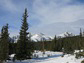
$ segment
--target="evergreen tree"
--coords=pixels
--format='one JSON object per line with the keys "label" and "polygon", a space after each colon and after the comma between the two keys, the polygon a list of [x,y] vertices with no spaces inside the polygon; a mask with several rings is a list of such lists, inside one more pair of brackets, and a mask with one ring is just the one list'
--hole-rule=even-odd
{"label": "evergreen tree", "polygon": [[80,27],[80,37],[82,37],[82,31]]}
{"label": "evergreen tree", "polygon": [[17,44],[17,51],[16,56],[18,60],[30,59],[32,54],[31,45],[31,43],[28,36],[29,33],[27,31],[29,27],[27,26],[29,26],[27,22],[27,17],[28,17],[27,13],[27,9],[25,9],[25,11],[23,15],[22,24],[21,29],[19,34],[20,34]]}
{"label": "evergreen tree", "polygon": [[57,49],[57,41],[56,34],[53,41],[53,51],[56,51]]}
{"label": "evergreen tree", "polygon": [[2,27],[1,34],[0,47],[0,60],[2,61],[6,61],[8,57],[9,53],[9,38],[8,27],[8,23],[7,25]]}
{"label": "evergreen tree", "polygon": [[84,38],[84,28],[83,30],[83,33],[82,34]]}

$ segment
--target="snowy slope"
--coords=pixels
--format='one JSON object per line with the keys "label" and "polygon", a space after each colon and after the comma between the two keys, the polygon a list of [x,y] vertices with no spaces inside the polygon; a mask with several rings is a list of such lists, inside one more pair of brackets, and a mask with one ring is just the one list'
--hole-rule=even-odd
{"label": "snowy slope", "polygon": [[64,33],[57,35],[60,37],[64,37],[71,36],[75,36],[70,32],[64,32]]}
{"label": "snowy slope", "polygon": [[52,57],[59,56],[63,54],[62,52],[56,52],[50,51],[46,51],[44,55],[43,52],[39,51],[37,51],[33,53],[33,56],[36,55],[39,57],[37,58],[42,58],[43,59],[44,57],[46,60],[49,56],[49,58]]}
{"label": "snowy slope", "polygon": [[84,58],[78,59],[76,59],[74,55],[66,55],[63,57],[51,58],[50,58],[46,60],[41,62],[36,62],[39,63],[81,63],[81,62]]}
{"label": "snowy slope", "polygon": [[[35,42],[43,40],[50,40],[54,39],[50,36],[48,36],[42,33],[38,34],[35,34],[31,36],[31,40],[35,41]],[[19,38],[19,36],[13,36],[15,37],[11,38],[14,42],[15,44]]]}
{"label": "snowy slope", "polygon": [[45,35],[42,33],[38,34],[35,34],[31,36],[31,40],[35,41],[36,43],[36,41],[47,40],[51,40],[53,38],[50,36]]}
{"label": "snowy slope", "polygon": [[[58,52],[46,51],[44,56],[42,56],[42,52],[40,51],[39,51],[35,53],[39,55],[39,57],[43,57],[44,59],[35,59],[25,60],[21,62],[16,60],[15,63],[81,63],[82,60],[84,60],[84,58],[77,59],[76,60],[75,55],[72,55],[68,54],[64,55],[64,57],[59,56],[57,57],[50,57],[46,59],[45,58],[46,55],[47,57],[47,54],[56,55],[62,54],[62,52]],[[10,63],[14,63],[11,61],[7,62]]]}

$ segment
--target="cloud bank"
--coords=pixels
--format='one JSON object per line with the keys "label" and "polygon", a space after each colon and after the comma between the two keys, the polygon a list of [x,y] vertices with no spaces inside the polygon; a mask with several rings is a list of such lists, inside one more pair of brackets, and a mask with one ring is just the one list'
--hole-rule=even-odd
{"label": "cloud bank", "polygon": [[71,22],[76,21],[80,19],[83,19],[84,17],[84,8],[83,10],[84,5],[74,3],[73,5],[72,2],[73,4],[73,0],[46,0],[48,1],[42,0],[35,0],[33,3],[33,9],[34,15],[33,15],[36,20],[36,18],[40,20],[38,21],[41,21],[42,24],[49,24],[57,22]]}
{"label": "cloud bank", "polygon": [[[41,32],[41,31],[47,34],[53,35],[62,33],[67,31],[71,31],[72,32],[77,33],[79,29],[81,26],[80,25],[74,26],[76,25],[72,26],[72,24],[68,25],[66,24],[62,24],[65,23],[69,23],[67,24],[72,23],[73,23],[77,21],[79,21],[81,24],[80,20],[83,19],[84,19],[84,4],[79,3],[81,2],[70,0],[45,0],[47,1],[43,0],[35,0],[33,3],[33,10],[34,14],[32,14],[33,18],[34,19],[38,19],[40,23],[39,25],[38,23],[38,25],[34,31],[37,32]],[[61,23],[61,25],[56,24],[54,23]],[[33,29],[32,27],[31,30]]]}
{"label": "cloud bank", "polygon": [[[69,31],[75,33],[77,33],[80,27],[84,28],[83,27],[83,25],[78,25],[77,22],[80,23],[83,23],[84,19],[84,1],[80,0],[81,1],[77,0],[19,0],[21,1],[17,0],[0,0],[0,11],[1,9],[0,13],[3,13],[0,16],[1,19],[0,20],[1,21],[0,24],[1,22],[0,26],[4,23],[8,22],[10,25],[11,31],[10,31],[12,36],[15,35],[17,35],[19,31],[18,29],[20,29],[21,23],[22,13],[24,12],[24,8],[28,8],[28,13],[29,15],[28,20],[30,27],[29,31],[34,34],[35,33],[41,33],[43,32],[44,34],[51,35],[59,34],[64,32]],[[3,23],[2,21],[3,19]],[[82,19],[82,22],[81,21]]]}

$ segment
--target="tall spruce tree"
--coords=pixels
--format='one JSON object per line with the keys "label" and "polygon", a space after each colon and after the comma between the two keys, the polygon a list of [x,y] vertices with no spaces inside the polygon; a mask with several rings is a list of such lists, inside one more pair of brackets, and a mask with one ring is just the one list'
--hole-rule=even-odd
{"label": "tall spruce tree", "polygon": [[9,52],[9,38],[8,27],[8,23],[7,25],[2,27],[1,34],[0,47],[0,61],[2,61],[2,62],[7,60]]}
{"label": "tall spruce tree", "polygon": [[28,18],[27,9],[25,9],[25,11],[23,15],[22,24],[21,29],[19,35],[20,33],[19,39],[17,43],[17,49],[16,56],[18,60],[30,59],[32,54],[31,47],[31,41],[30,43],[28,35],[29,33],[27,31],[29,27],[27,26],[29,26],[27,22],[27,16]]}

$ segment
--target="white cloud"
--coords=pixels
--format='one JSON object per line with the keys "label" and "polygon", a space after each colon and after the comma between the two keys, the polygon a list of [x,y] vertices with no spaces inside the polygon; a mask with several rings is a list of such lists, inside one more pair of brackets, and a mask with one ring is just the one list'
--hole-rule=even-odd
{"label": "white cloud", "polygon": [[[39,23],[38,26],[31,27],[30,31],[34,33],[38,33],[42,32],[49,35],[53,35],[62,33],[68,31],[75,33],[79,33],[79,32],[80,27],[84,27],[83,26],[77,25],[77,27],[74,23],[74,26],[70,25],[72,24],[69,24],[75,22],[76,24],[76,21],[80,21],[80,19],[84,19],[84,5],[80,5],[82,4],[77,2],[73,3],[73,0],[46,0],[46,3],[45,0],[35,0],[33,3],[33,13],[35,14],[32,14],[33,20],[34,18],[39,20],[40,21],[40,25]],[[67,24],[62,24],[64,23],[65,23]],[[59,24],[60,22],[61,24]]]}
{"label": "white cloud", "polygon": [[15,12],[19,10],[18,9],[16,5],[11,1],[13,0],[0,0],[0,5],[2,8],[11,12]]}
{"label": "white cloud", "polygon": [[[79,4],[69,4],[74,2],[72,1],[74,0],[35,0],[31,1],[33,2],[32,6],[29,5],[27,1],[27,0],[25,2],[25,0],[21,2],[14,3],[13,0],[0,0],[0,6],[4,9],[14,13],[15,12],[20,11],[21,13],[21,15],[24,9],[23,8],[27,7],[27,8],[31,10],[32,11],[29,11],[31,15],[28,17],[32,20],[34,20],[34,19],[39,21],[40,23],[39,22],[38,26],[35,26],[31,27],[30,31],[33,33],[39,33],[41,32],[53,35],[55,35],[55,33],[59,33],[64,32],[67,30],[67,31],[70,30],[68,31],[72,30],[72,31],[77,29],[72,27],[74,26],[63,24],[65,25],[60,26],[62,25],[59,25],[55,24],[58,26],[54,27],[56,26],[53,26],[53,22],[54,23],[61,22],[72,22],[82,19],[84,19],[84,5],[82,4],[83,5]],[[12,31],[11,31],[11,34],[13,35],[17,34],[15,33],[19,31],[14,32]],[[48,27],[50,26],[48,25],[50,24],[52,24],[52,25],[50,25],[51,26],[53,27]],[[19,15],[20,13],[15,13]]]}
{"label": "white cloud", "polygon": [[84,18],[84,5],[78,5],[74,4],[73,6],[73,4],[71,5],[67,4],[70,3],[74,0],[48,0],[48,2],[47,3],[43,3],[46,1],[42,0],[35,0],[33,4],[33,9],[34,15],[31,16],[35,16],[33,17],[39,19],[40,22],[41,20],[41,24],[39,25],[43,24],[41,25],[48,24],[49,24],[57,22],[71,22]]}

